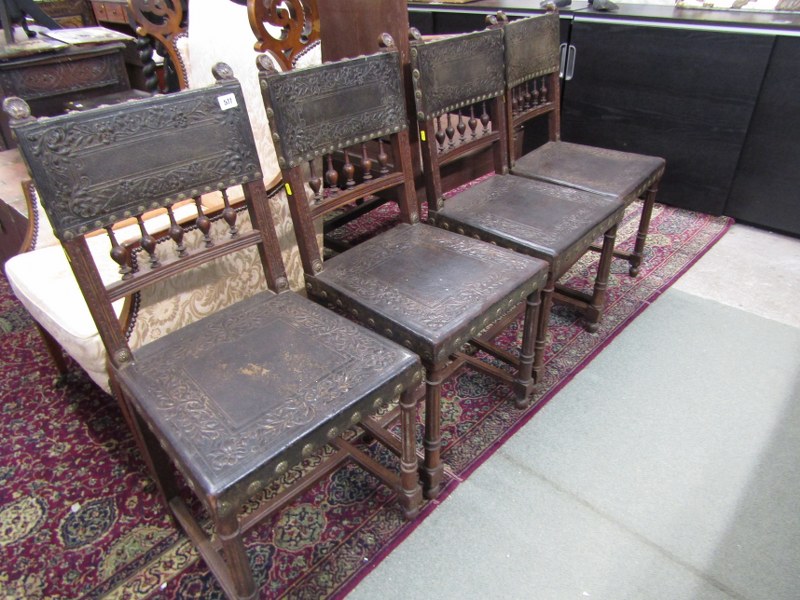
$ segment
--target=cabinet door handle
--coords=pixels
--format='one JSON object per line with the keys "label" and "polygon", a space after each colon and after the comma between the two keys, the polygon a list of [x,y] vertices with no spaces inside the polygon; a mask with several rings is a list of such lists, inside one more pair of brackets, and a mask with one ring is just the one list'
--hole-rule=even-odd
{"label": "cabinet door handle", "polygon": [[564,77],[565,81],[569,81],[573,79],[575,65],[576,55],[576,47],[570,44],[568,48],[567,56],[566,61],[566,65]]}
{"label": "cabinet door handle", "polygon": [[560,57],[559,76],[562,80],[565,75],[565,69],[567,57],[568,49],[568,45],[565,43],[561,43],[559,49],[560,47]]}

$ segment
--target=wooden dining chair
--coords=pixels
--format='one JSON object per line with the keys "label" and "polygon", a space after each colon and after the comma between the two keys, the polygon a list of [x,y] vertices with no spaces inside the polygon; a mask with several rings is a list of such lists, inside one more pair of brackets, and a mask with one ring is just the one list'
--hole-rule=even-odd
{"label": "wooden dining chair", "polygon": [[[424,375],[419,360],[412,352],[289,290],[241,88],[226,64],[215,67],[216,85],[48,119],[32,119],[28,106],[18,98],[4,101],[18,142],[55,232],[69,260],[107,350],[112,387],[168,509],[194,543],[229,598],[253,598],[259,595],[242,538],[246,531],[345,460],[352,460],[393,487],[406,518],[416,516],[422,498],[415,447],[416,404]],[[225,285],[219,294],[244,282],[251,294],[199,320],[175,328],[138,347],[133,347],[114,308],[114,301],[157,287],[168,300],[194,286],[194,274],[219,269]],[[384,465],[357,448],[359,431],[378,429],[372,416],[396,399],[399,403],[400,440],[385,432],[381,437],[399,457],[399,466]],[[299,481],[287,478],[288,493],[259,503],[259,508],[243,517],[243,505],[323,447],[330,458],[321,461],[320,470]],[[101,275],[88,245],[103,238],[120,275],[110,282]],[[164,207],[173,225],[158,238],[148,232],[141,213]],[[117,243],[114,223],[133,218],[139,224],[140,237],[132,244]],[[174,204],[194,197],[198,211],[191,224],[179,225],[174,216]],[[201,194],[221,193],[224,209],[213,219],[203,212]],[[260,292],[250,282],[241,262],[259,262],[267,284]],[[228,203],[228,188],[242,185],[246,209],[237,210]],[[183,501],[181,478],[200,502]],[[214,528],[209,537],[202,523],[209,518]]]}
{"label": "wooden dining chair", "polygon": [[[420,355],[426,371],[426,390],[423,483],[426,496],[435,497],[442,487],[440,418],[441,384],[465,360],[508,382],[518,405],[528,406],[534,386],[532,378],[533,346],[541,288],[547,276],[547,263],[487,243],[420,223],[413,182],[404,86],[399,55],[390,37],[383,35],[384,52],[279,74],[266,61],[260,62],[261,87],[283,175],[300,248],[308,295],[333,307]],[[324,261],[312,221],[342,206],[379,193],[392,196],[399,206],[400,224]],[[497,352],[514,364],[511,373],[459,351],[483,330],[516,311],[519,304],[526,306],[519,353]],[[317,168],[319,158],[324,165],[324,173]]]}
{"label": "wooden dining chair", "polygon": [[[626,206],[641,198],[643,202],[636,240],[631,252],[614,251],[616,255],[629,261],[629,275],[636,276],[640,269],[659,183],[664,173],[665,160],[657,157],[561,141],[560,57],[559,16],[554,10],[542,15],[510,21],[500,12],[497,21],[505,31],[506,100],[511,172],[516,175],[623,199]],[[548,142],[522,155],[522,141],[514,136],[522,136],[524,128],[533,124],[534,119],[545,119],[548,126]]]}
{"label": "wooden dining chair", "polygon": [[[624,206],[620,199],[507,174],[507,130],[505,123],[503,50],[503,30],[488,29],[426,42],[412,29],[411,65],[422,154],[422,162],[429,212],[428,220],[439,227],[490,242],[547,261],[548,280],[544,290],[535,349],[534,372],[536,382],[542,379],[547,329],[556,281],[587,251],[598,236],[604,236],[604,244],[591,296],[575,290],[565,292],[565,298],[581,309],[590,331],[596,331],[602,316],[617,224],[622,218]],[[481,153],[490,152],[493,158],[495,173],[462,191],[443,199],[442,170]]]}

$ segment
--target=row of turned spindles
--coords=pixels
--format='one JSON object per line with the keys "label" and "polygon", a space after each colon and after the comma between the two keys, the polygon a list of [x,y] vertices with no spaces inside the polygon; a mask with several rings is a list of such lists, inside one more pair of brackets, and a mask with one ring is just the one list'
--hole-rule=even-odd
{"label": "row of turned spindles", "polygon": [[[389,156],[386,151],[384,141],[378,138],[378,154],[373,158],[370,154],[366,143],[362,143],[356,148],[345,148],[342,152],[342,157],[344,161],[341,165],[341,175],[334,163],[334,154],[328,154],[323,157],[323,173],[318,173],[318,167],[315,160],[309,161],[309,186],[312,190],[314,203],[318,204],[326,198],[334,196],[343,189],[349,189],[355,187],[358,182],[356,177],[358,172],[360,182],[366,182],[378,177],[389,173]],[[357,167],[353,160],[354,156],[361,158]]]}
{"label": "row of turned spindles", "polygon": [[511,94],[512,115],[516,116],[518,114],[549,102],[549,97],[546,77],[540,77],[525,82],[513,88]]}
{"label": "row of turned spindles", "polygon": [[[111,242],[111,257],[120,267],[119,271],[123,279],[129,278],[135,270],[133,260],[133,253],[131,247],[119,243],[111,226],[106,226],[106,231]],[[166,209],[170,224],[166,237],[172,241],[178,257],[182,258],[188,255],[188,251],[184,242],[186,228],[177,222],[172,205],[167,205]],[[151,269],[157,268],[160,264],[156,251],[158,240],[147,231],[143,217],[140,213],[135,217],[141,234],[138,245],[147,253],[149,265]],[[211,235],[212,220],[207,215],[200,196],[193,198],[197,212],[195,223],[198,230],[202,233],[205,246],[210,247],[214,245],[214,240]],[[232,207],[226,190],[221,190],[224,205],[221,216],[228,226],[228,233],[230,237],[235,237],[238,233],[236,210]]]}
{"label": "row of turned spindles", "polygon": [[456,113],[449,112],[439,116],[435,120],[436,127],[435,136],[438,152],[444,152],[490,131],[490,116],[487,111],[485,102],[481,102],[479,106],[475,104],[465,108],[459,109]]}

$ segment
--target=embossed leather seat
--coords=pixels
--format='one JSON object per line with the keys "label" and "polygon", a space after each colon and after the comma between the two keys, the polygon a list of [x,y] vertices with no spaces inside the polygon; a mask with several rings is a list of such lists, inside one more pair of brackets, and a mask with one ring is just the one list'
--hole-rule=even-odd
{"label": "embossed leather seat", "polygon": [[[624,206],[620,199],[507,174],[507,130],[505,123],[503,56],[503,31],[497,28],[424,42],[416,32],[412,32],[411,63],[422,151],[422,163],[429,209],[429,221],[442,228],[471,236],[547,261],[549,267],[547,284],[544,291],[536,344],[534,371],[536,382],[542,379],[547,330],[555,283],[589,248],[597,236],[606,236],[592,295],[572,293],[570,300],[582,309],[590,331],[598,327],[602,314],[617,225],[622,218]],[[442,188],[442,169],[479,152],[493,152],[496,173],[444,201]],[[483,121],[480,129],[475,120]]]}
{"label": "embossed leather seat", "polygon": [[[526,307],[520,350],[511,373],[486,363],[483,368],[508,382],[520,406],[528,405],[534,385],[532,378],[533,347],[540,290],[547,276],[546,262],[420,223],[414,190],[404,89],[398,51],[389,51],[287,73],[277,73],[268,65],[260,64],[262,91],[287,189],[301,253],[309,296],[329,304],[419,354],[426,369],[425,460],[423,471],[425,492],[430,498],[439,493],[442,481],[440,399],[442,381],[467,358],[452,359],[470,339],[505,315],[514,315],[520,302]],[[370,194],[392,193],[400,208],[402,223],[323,262],[311,220]],[[315,163],[322,156],[329,172],[317,173]],[[384,36],[387,46],[394,43]]]}
{"label": "embossed leather seat", "polygon": [[[414,353],[289,290],[241,88],[226,65],[217,65],[218,85],[49,119],[34,120],[23,100],[6,100],[18,141],[53,227],[69,259],[107,351],[112,388],[169,509],[194,543],[229,597],[253,598],[259,595],[241,536],[268,511],[286,501],[270,497],[244,518],[241,508],[287,472],[326,444],[334,448],[320,468],[323,475],[348,457],[393,486],[407,518],[416,515],[421,501],[414,436],[417,398],[424,373]],[[115,300],[154,287],[167,299],[191,286],[193,271],[217,269],[233,287],[252,272],[244,263],[259,263],[269,290],[249,284],[249,296],[192,323],[176,327],[134,349],[130,346],[112,304]],[[399,473],[358,450],[353,436],[364,428],[372,430],[400,457]],[[122,275],[109,282],[96,267],[87,236],[100,229],[108,233],[110,255]],[[173,465],[201,502],[214,527],[211,539],[182,498]],[[165,207],[173,225],[158,241],[147,230],[140,214],[154,208]],[[384,431],[371,416],[399,398],[400,440]],[[141,236],[133,246],[119,243],[111,230],[115,222],[132,217],[139,223]],[[175,203],[195,197],[200,215],[191,226],[178,226],[173,213]],[[212,221],[203,212],[198,195],[220,189],[225,207],[220,218]],[[232,208],[225,189],[242,185],[247,211]],[[296,474],[284,482],[290,495],[307,488],[314,478],[296,480]],[[359,429],[345,439],[339,435],[358,425]]]}
{"label": "embossed leather seat", "polygon": [[[622,198],[626,206],[643,197],[643,204],[637,237],[632,252],[616,252],[615,254],[629,261],[631,277],[638,274],[642,259],[657,189],[665,168],[665,159],[646,155],[565,142],[560,140],[559,27],[558,13],[552,13],[508,22],[501,13],[505,33],[507,123],[511,130],[510,136],[511,170],[513,174],[618,198]],[[514,143],[513,137],[525,124],[539,117],[547,117],[549,121],[549,141],[522,156],[517,156],[517,149],[522,145]]]}

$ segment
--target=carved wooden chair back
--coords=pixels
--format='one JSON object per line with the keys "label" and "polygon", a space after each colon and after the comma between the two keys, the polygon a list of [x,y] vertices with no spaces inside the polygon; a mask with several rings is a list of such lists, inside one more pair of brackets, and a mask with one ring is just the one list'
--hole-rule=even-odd
{"label": "carved wooden chair back", "polygon": [[[392,486],[407,517],[415,516],[421,499],[414,441],[415,396],[423,377],[417,356],[289,290],[258,157],[240,85],[225,64],[215,67],[216,85],[49,119],[35,120],[23,100],[10,99],[5,102],[21,149],[51,222],[69,260],[108,353],[112,388],[169,510],[191,538],[229,597],[254,597],[257,589],[241,537],[246,530],[287,501],[272,499],[241,519],[243,505],[314,452],[330,443],[333,456],[315,476],[322,476],[349,457]],[[268,288],[135,349],[130,346],[113,303],[142,289],[161,286],[180,294],[181,277],[190,271],[201,271],[237,255],[257,253]],[[400,398],[401,440],[388,436],[403,468],[399,474],[365,455],[338,435]],[[177,467],[212,519],[215,531],[210,539],[184,503],[171,465]],[[89,248],[104,237],[120,274],[110,281],[94,261],[101,254]],[[160,240],[149,233],[141,214],[160,208],[165,210],[171,224]],[[114,224],[132,218],[136,220],[140,233],[132,244],[120,242]],[[192,223],[179,222],[172,207],[194,197],[197,212]],[[200,195],[220,192],[223,206],[218,215],[205,214]],[[241,213],[229,204],[227,188],[242,186],[247,212]],[[289,487],[289,500],[316,478]],[[226,278],[232,283],[243,276],[233,263]]]}
{"label": "carved wooden chair back", "polygon": [[[503,45],[503,31],[497,28],[424,42],[417,31],[412,29],[411,66],[423,163],[423,170],[429,211],[435,212],[443,206],[442,170],[468,156],[472,157],[481,152],[491,152],[496,173],[507,172],[507,136],[504,100]],[[435,198],[435,206],[430,202]]]}
{"label": "carved wooden chair back", "polygon": [[262,0],[247,0],[249,22],[257,41],[254,47],[256,51],[268,53],[273,56],[283,70],[291,70],[305,51],[321,39],[319,10],[317,4],[319,0],[284,0],[279,3],[269,3]]}
{"label": "carved wooden chair back", "polygon": [[399,52],[387,49],[384,53],[326,64],[312,70],[300,70],[280,76],[267,59],[259,60],[261,88],[271,126],[279,164],[282,170],[305,273],[312,275],[320,272],[322,252],[315,234],[313,221],[387,190],[394,190],[402,221],[410,224],[419,220],[414,194],[408,135],[408,124]]}
{"label": "carved wooden chair back", "polygon": [[[248,18],[255,38],[254,51],[271,54],[282,70],[290,70],[295,66],[300,56],[320,40],[320,18],[316,0],[287,0],[276,5],[259,0],[238,1],[247,5]],[[152,0],[128,0],[128,7],[137,26],[137,33],[143,41],[139,42],[140,52],[147,67],[145,75],[151,90],[157,87],[155,67],[150,60],[153,48],[167,60],[167,71],[174,72],[176,89],[186,89],[188,85],[188,75],[179,41],[187,35],[189,13],[188,0],[169,0],[156,2]]]}
{"label": "carved wooden chair back", "polygon": [[522,152],[522,140],[517,137],[525,123],[537,118],[548,118],[548,140],[555,141],[560,140],[560,39],[559,18],[557,12],[551,11],[546,14],[531,18],[508,21],[502,13],[498,16],[504,30],[507,123],[510,129],[509,142],[509,157],[511,164]]}

